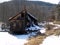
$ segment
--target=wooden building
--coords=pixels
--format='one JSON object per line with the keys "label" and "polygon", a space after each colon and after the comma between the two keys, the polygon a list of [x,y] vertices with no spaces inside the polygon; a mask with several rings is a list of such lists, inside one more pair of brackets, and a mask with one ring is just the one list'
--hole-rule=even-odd
{"label": "wooden building", "polygon": [[33,24],[38,25],[38,22],[36,18],[28,12],[23,10],[24,11],[19,12],[18,14],[14,16],[9,18],[10,30],[10,32],[17,33],[26,33],[27,32],[26,28],[30,27],[32,25],[33,27]]}

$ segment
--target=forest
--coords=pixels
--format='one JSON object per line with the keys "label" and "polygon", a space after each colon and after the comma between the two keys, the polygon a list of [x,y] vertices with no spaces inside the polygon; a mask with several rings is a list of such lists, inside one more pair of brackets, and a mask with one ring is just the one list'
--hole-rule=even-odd
{"label": "forest", "polygon": [[37,18],[39,22],[42,21],[47,20],[47,18],[48,18],[53,15],[54,15],[56,8],[56,4],[52,4],[40,1],[27,1],[15,0],[11,0],[13,1],[5,2],[0,4],[0,21],[4,22],[8,22],[9,17],[11,17],[17,14],[24,9],[24,5],[26,8],[27,12],[31,13],[33,15]]}

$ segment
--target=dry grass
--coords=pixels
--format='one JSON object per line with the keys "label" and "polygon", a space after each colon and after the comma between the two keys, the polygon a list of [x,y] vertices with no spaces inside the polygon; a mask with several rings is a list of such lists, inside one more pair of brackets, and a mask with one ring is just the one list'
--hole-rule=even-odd
{"label": "dry grass", "polygon": [[43,38],[44,40],[46,36],[37,36],[37,37],[30,39],[29,42],[24,45],[39,45],[41,42],[42,44]]}
{"label": "dry grass", "polygon": [[54,21],[54,24],[60,24],[60,21]]}
{"label": "dry grass", "polygon": [[52,35],[60,35],[60,29],[56,29],[58,30],[50,30],[45,33],[47,36]]}
{"label": "dry grass", "polygon": [[43,40],[48,36],[53,35],[60,35],[60,30],[59,29],[57,30],[46,30],[48,31],[44,34],[46,35],[38,35],[37,37],[29,38],[31,39],[27,41],[30,41],[24,45],[37,45],[42,44]]}
{"label": "dry grass", "polygon": [[[27,41],[29,42],[24,45],[37,45],[42,44],[43,40],[48,36],[53,35],[60,35],[60,29],[55,29],[57,30],[50,29],[52,30],[47,30],[45,33],[45,35],[38,35],[37,37],[29,38],[31,39]],[[52,27],[53,27],[53,26],[52,25]]]}

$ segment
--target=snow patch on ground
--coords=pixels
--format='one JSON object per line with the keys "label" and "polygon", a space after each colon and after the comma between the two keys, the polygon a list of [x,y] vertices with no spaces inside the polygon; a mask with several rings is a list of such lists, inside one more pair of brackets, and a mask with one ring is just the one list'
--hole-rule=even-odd
{"label": "snow patch on ground", "polygon": [[47,39],[44,39],[43,43],[39,45],[60,45],[60,36],[56,36],[52,35],[47,37],[45,38]]}
{"label": "snow patch on ground", "polygon": [[27,41],[28,35],[14,35],[16,36],[11,35],[7,32],[0,32],[0,45],[23,45],[29,41]]}
{"label": "snow patch on ground", "polygon": [[55,27],[52,29],[59,29],[60,27],[60,25],[59,24],[55,24]]}
{"label": "snow patch on ground", "polygon": [[45,33],[46,31],[45,27],[44,29],[43,27],[40,31],[41,33]]}

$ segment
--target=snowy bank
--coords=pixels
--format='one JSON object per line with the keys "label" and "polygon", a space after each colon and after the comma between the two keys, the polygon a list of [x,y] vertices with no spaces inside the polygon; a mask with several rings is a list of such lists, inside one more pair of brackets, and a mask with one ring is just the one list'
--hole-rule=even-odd
{"label": "snowy bank", "polygon": [[39,45],[60,45],[60,36],[56,36],[52,35],[47,37],[45,38],[47,39],[44,39],[43,43]]}

